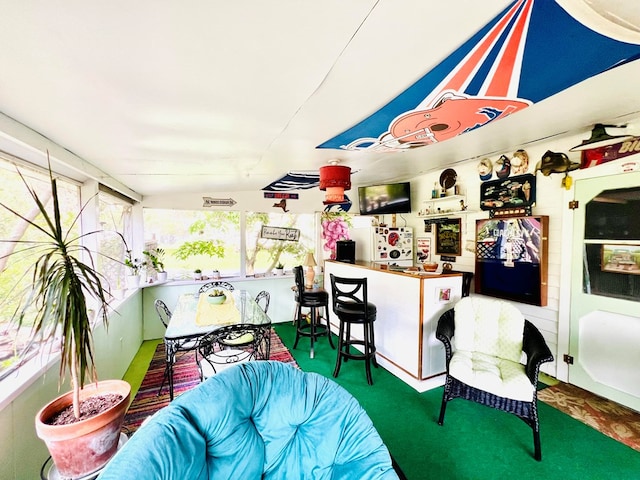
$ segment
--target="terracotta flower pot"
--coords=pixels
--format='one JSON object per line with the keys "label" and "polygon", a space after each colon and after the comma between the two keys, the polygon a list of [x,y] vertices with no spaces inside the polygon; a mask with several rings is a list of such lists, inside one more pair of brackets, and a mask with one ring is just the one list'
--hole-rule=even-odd
{"label": "terracotta flower pot", "polygon": [[72,404],[72,392],[67,393],[55,399],[43,407],[38,413],[35,420],[37,434],[46,444],[53,461],[61,477],[67,477],[74,478],[83,477],[103,467],[112,457],[116,453],[124,416],[129,405],[131,387],[127,382],[119,380],[107,380],[85,386],[80,395],[81,400],[96,395],[114,393],[122,395],[122,400],[104,412],[82,421],[67,425],[50,425],[44,422],[68,406]]}

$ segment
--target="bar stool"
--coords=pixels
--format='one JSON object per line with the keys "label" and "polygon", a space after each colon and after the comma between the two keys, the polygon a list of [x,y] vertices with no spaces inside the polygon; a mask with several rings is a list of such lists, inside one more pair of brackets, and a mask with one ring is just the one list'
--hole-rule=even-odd
{"label": "bar stool", "polygon": [[[370,363],[372,362],[377,369],[377,363],[375,355],[376,351],[374,335],[374,322],[376,318],[377,310],[376,306],[368,301],[367,278],[344,278],[330,274],[332,290],[332,303],[333,311],[339,319],[338,355],[333,376],[338,377],[343,357],[345,362],[349,359],[364,360],[368,385],[373,385]],[[361,341],[351,338],[351,327],[354,323],[363,326],[363,336]],[[362,353],[351,353],[350,349],[351,345],[361,345],[363,349]]]}
{"label": "bar stool", "polygon": [[[295,295],[295,300],[297,304],[296,327],[296,336],[293,348],[296,348],[299,340],[302,336],[310,338],[310,358],[314,358],[314,342],[318,337],[327,336],[332,349],[335,349],[330,331],[328,317],[325,326],[318,321],[322,318],[318,313],[318,308],[325,308],[325,313],[328,306],[328,293],[323,289],[305,289],[304,281],[303,266],[297,266],[293,268],[296,286]],[[307,322],[302,312],[302,308],[310,308],[311,322]]]}

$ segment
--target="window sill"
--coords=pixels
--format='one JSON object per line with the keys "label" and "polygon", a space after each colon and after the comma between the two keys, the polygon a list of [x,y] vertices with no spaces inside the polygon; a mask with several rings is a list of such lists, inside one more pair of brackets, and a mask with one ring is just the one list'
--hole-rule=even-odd
{"label": "window sill", "polygon": [[60,359],[59,352],[54,353],[45,353],[37,354],[14,372],[10,374],[1,381],[0,396],[0,412],[7,407],[40,378]]}

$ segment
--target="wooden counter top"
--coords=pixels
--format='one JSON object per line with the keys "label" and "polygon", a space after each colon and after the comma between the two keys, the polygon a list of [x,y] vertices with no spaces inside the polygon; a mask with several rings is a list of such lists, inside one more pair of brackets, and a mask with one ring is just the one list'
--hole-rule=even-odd
{"label": "wooden counter top", "polygon": [[370,270],[379,271],[392,274],[418,278],[431,278],[438,277],[461,276],[462,272],[452,272],[448,273],[436,272],[423,272],[425,271],[407,272],[406,269],[410,267],[404,267],[388,266],[388,265],[375,262],[361,261],[356,261],[355,264],[340,262],[333,260],[325,260],[325,262],[329,262],[339,264],[351,265],[351,266]]}

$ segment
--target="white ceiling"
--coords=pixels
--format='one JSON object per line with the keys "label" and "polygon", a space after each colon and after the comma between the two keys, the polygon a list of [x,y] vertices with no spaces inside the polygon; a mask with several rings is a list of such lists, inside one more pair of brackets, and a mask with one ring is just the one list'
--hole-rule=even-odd
{"label": "white ceiling", "polygon": [[[49,1],[3,1],[0,19],[0,112],[40,133],[141,195],[187,192],[216,192],[260,189],[291,170],[316,170],[335,157],[357,172],[351,180],[359,185],[406,179],[454,163],[507,150],[560,133],[579,134],[589,131],[595,122],[618,123],[640,117],[639,60],[612,70],[502,120],[445,142],[397,154],[320,150],[315,147],[371,114],[421,77],[509,4],[510,0],[331,0],[313,1],[291,0],[195,0],[187,3],[174,0]],[[627,0],[561,0],[587,16],[598,10],[600,22],[640,43],[640,2]]]}

